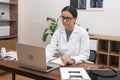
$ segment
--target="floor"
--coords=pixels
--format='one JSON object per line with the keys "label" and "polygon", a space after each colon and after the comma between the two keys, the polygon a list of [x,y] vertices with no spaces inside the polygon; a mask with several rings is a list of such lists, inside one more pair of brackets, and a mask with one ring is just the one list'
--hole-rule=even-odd
{"label": "floor", "polygon": [[[0,80],[12,80],[12,74],[7,72],[4,72],[0,73]],[[33,80],[33,79],[26,77],[18,75],[16,75],[16,80]]]}

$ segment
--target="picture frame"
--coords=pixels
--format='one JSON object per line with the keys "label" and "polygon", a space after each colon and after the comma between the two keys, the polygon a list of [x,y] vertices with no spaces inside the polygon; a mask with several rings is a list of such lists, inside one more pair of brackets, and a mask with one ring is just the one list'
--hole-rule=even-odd
{"label": "picture frame", "polygon": [[80,10],[104,10],[104,8],[105,0],[70,0],[70,5],[75,7],[76,8]]}
{"label": "picture frame", "polygon": [[85,10],[86,10],[87,6],[86,7],[87,3],[87,0],[70,0],[70,5],[75,7],[76,9]]}
{"label": "picture frame", "polygon": [[85,6],[87,6],[86,10],[104,10],[104,9],[105,4],[104,6],[105,2],[104,0],[87,0],[87,5]]}

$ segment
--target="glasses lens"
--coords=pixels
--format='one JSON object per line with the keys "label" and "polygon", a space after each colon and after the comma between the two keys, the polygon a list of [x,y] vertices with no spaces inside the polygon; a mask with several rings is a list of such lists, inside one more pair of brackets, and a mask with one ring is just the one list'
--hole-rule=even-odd
{"label": "glasses lens", "polygon": [[63,16],[60,16],[61,20],[67,19]]}
{"label": "glasses lens", "polygon": [[65,20],[67,21],[65,22],[70,22],[72,18],[68,17],[60,16],[60,17],[62,21]]}
{"label": "glasses lens", "polygon": [[69,22],[70,22],[72,18],[68,18],[67,16],[66,21]]}

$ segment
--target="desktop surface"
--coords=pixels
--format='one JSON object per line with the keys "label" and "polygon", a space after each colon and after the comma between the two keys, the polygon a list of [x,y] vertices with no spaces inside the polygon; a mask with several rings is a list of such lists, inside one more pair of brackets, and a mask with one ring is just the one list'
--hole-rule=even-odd
{"label": "desktop surface", "polygon": [[[20,67],[17,61],[12,61],[4,60],[0,59],[0,69],[5,70],[9,72],[17,74],[28,77],[38,80],[61,80],[60,69],[59,68],[54,70],[47,73],[34,70],[33,70],[26,68]],[[105,78],[102,78],[98,77],[94,79],[92,77],[92,80],[120,80],[120,70],[117,70],[117,72],[119,76],[118,76],[115,78],[107,78],[109,79]],[[83,64],[72,65],[68,65],[64,67],[85,67],[84,64],[83,62]],[[91,65],[89,66],[93,65],[91,66],[97,66],[94,64],[87,64],[87,66]],[[111,73],[107,70],[108,71],[104,73],[106,74],[107,73]],[[94,69],[100,71],[102,70]]]}
{"label": "desktop surface", "polygon": [[47,73],[38,71],[36,70],[34,70],[26,68],[20,67],[17,61],[9,61],[5,60],[7,61],[3,60],[0,59],[0,69],[5,70],[12,73],[12,72],[16,74],[22,75],[27,77],[31,77],[31,78],[39,80],[39,79],[46,80],[46,79],[49,80],[60,80],[60,73],[59,69],[54,70]]}

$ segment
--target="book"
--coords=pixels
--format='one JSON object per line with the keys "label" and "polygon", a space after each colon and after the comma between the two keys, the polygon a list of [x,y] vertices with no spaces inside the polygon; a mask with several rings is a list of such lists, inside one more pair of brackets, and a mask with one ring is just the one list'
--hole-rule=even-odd
{"label": "book", "polygon": [[87,72],[84,68],[74,67],[60,67],[61,79],[62,80],[91,80],[91,79]]}
{"label": "book", "polygon": [[55,64],[57,64],[63,66],[66,64],[61,60],[61,57],[57,58],[58,57],[55,58],[48,61],[49,62]]}

